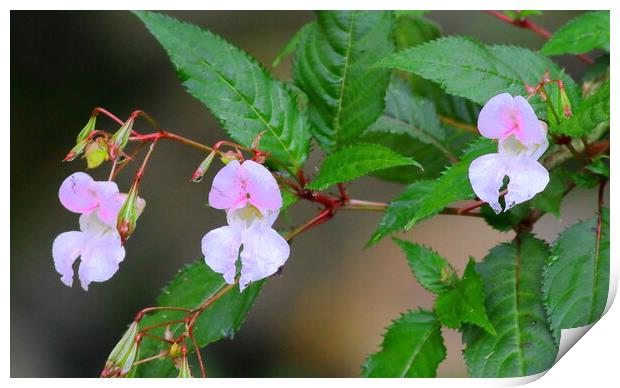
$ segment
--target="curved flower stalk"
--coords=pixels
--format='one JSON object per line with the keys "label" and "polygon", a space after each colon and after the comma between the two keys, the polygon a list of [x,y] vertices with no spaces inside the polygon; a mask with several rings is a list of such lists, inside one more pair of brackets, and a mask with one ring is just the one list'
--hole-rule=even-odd
{"label": "curved flower stalk", "polygon": [[276,231],[271,227],[275,221],[282,205],[282,199],[277,182],[266,168],[250,159],[242,163],[235,160],[229,163],[216,175],[209,196],[209,204],[214,208],[226,210],[228,225],[208,232],[202,239],[202,248],[206,264],[216,272],[223,274],[225,281],[230,284],[234,284],[237,258],[241,258],[240,290],[245,289],[250,282],[260,280],[273,274],[286,262],[290,253],[288,242]]}
{"label": "curved flower stalk", "polygon": [[504,212],[520,203],[525,202],[544,190],[549,181],[549,172],[537,161],[547,149],[548,145],[546,123],[539,121],[529,103],[521,96],[513,97],[507,93],[503,93],[492,98],[485,104],[480,113],[478,120],[478,127],[481,134],[485,137],[498,140],[498,153],[484,155],[474,160],[469,166],[469,177],[473,190],[480,199],[487,202],[496,213],[500,213],[502,208],[499,202],[499,191],[502,186],[505,177],[509,176]]}
{"label": "curved flower stalk", "polygon": [[[90,282],[102,282],[110,279],[119,268],[119,263],[125,258],[125,250],[122,244],[120,236],[116,228],[118,214],[126,198],[126,194],[119,193],[116,183],[108,181],[94,181],[88,174],[81,172],[76,172],[64,180],[59,191],[59,198],[64,207],[73,212],[81,214],[79,221],[81,231],[71,231],[63,233],[57,236],[53,243],[52,253],[56,270],[62,275],[61,281],[68,286],[72,286],[74,272],[72,266],[77,258],[82,257],[78,272],[82,288],[87,291]],[[146,203],[140,197],[137,201],[138,214],[142,211]]]}

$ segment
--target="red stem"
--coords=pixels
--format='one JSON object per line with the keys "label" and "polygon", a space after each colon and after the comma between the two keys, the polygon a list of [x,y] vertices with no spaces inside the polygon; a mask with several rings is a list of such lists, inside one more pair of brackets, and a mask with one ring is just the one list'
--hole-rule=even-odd
{"label": "red stem", "polygon": [[[545,39],[549,39],[552,35],[552,33],[537,24],[526,18],[518,19],[513,19],[506,15],[498,11],[482,11],[493,16],[505,22],[513,25],[517,27],[530,30],[537,34]],[[583,54],[579,54],[575,56],[587,64],[593,64],[594,60]]]}

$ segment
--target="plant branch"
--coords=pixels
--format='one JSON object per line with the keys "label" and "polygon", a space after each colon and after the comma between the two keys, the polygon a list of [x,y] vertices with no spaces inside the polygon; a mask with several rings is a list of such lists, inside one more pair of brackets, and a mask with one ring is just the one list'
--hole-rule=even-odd
{"label": "plant branch", "polygon": [[[513,19],[506,15],[498,11],[482,11],[512,25],[523,29],[527,29],[532,31],[538,35],[545,39],[549,39],[552,35],[552,33],[537,24],[526,18]],[[580,54],[575,56],[587,64],[593,64],[594,60],[583,54]]]}
{"label": "plant branch", "polygon": [[440,115],[439,114],[439,118],[442,123],[447,125],[473,133],[477,135],[479,134],[479,132],[476,126],[475,126],[458,121],[446,116]]}

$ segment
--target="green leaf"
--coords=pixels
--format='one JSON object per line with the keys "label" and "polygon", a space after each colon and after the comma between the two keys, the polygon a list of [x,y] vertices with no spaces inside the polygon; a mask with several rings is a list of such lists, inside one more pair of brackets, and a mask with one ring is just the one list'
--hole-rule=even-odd
{"label": "green leaf", "polygon": [[324,160],[319,172],[314,181],[307,185],[307,188],[317,190],[323,190],[334,184],[353,180],[374,171],[396,166],[411,165],[416,165],[421,168],[419,164],[411,158],[402,156],[385,147],[374,144],[357,144],[343,149],[329,156]]}
{"label": "green leaf", "polygon": [[[484,104],[492,97],[501,93],[509,93],[513,95],[526,95],[524,84],[535,85],[541,80],[546,70],[550,71],[551,78],[563,81],[571,101],[577,106],[579,99],[579,91],[573,80],[548,58],[524,48],[509,46],[487,46],[470,38],[454,36],[436,40],[395,54],[382,60],[377,66],[398,69],[416,74],[440,84],[445,91],[451,94],[467,98],[479,104]],[[529,101],[540,118],[546,117],[546,105],[539,97]]]}
{"label": "green leaf", "polygon": [[604,157],[600,157],[596,159],[590,164],[585,167],[589,171],[604,177],[609,178],[610,176],[610,161],[608,156]]}
{"label": "green leaf", "polygon": [[317,23],[310,27],[299,43],[294,68],[294,78],[297,85],[308,95],[310,103],[309,114],[313,127],[313,135],[321,147],[328,151],[334,151],[359,140],[359,135],[382,114],[384,106],[384,97],[389,78],[389,71],[370,67],[379,60],[393,52],[394,46],[392,41],[393,15],[391,11],[323,11],[317,13]]}
{"label": "green leaf", "polygon": [[267,151],[291,172],[295,172],[303,163],[309,151],[310,140],[307,119],[297,109],[295,97],[285,84],[272,78],[257,62],[246,53],[210,32],[161,14],[149,12],[135,12],[165,49],[170,57],[183,83],[191,94],[205,104],[210,111],[214,114],[233,139],[245,146],[250,146],[256,136],[264,131],[260,146]]}
{"label": "green leaf", "polygon": [[465,331],[463,337],[466,347],[464,353],[469,372],[472,377],[512,377],[532,375],[549,369],[554,363],[557,351],[545,313],[541,288],[543,266],[548,256],[548,247],[546,243],[529,235],[520,235],[511,243],[503,243],[492,249],[477,268],[484,285],[486,297],[485,307],[489,318],[498,335],[493,336],[478,327],[472,326]]}
{"label": "green leaf", "polygon": [[420,14],[414,14],[412,15],[403,15],[398,17],[394,31],[394,35],[397,51],[398,51],[412,47],[427,41],[435,39],[441,36],[441,27],[436,23],[424,17]]}
{"label": "green leaf", "polygon": [[406,312],[390,326],[384,336],[380,351],[370,356],[363,367],[362,377],[435,377],[438,365],[442,362],[446,355],[446,350],[441,332],[441,326],[432,313],[424,310]]}
{"label": "green leaf", "polygon": [[457,280],[455,271],[449,262],[434,251],[425,247],[404,240],[393,238],[393,241],[398,244],[405,254],[409,265],[418,282],[426,289],[436,294],[440,294],[448,291],[453,288]]}
{"label": "green leaf", "polygon": [[[609,286],[610,250],[609,209],[604,208],[600,215],[591,220],[578,223],[572,226],[562,233],[554,243],[544,276],[543,289],[547,311],[556,340],[559,341],[561,329],[580,327],[597,321],[603,313],[607,299]],[[600,234],[597,226],[600,220]]]}
{"label": "green leaf", "polygon": [[299,201],[299,197],[293,192],[288,188],[285,188],[281,187],[282,202],[283,202],[280,212],[284,212],[286,210],[291,206]]}
{"label": "green leaf", "polygon": [[476,262],[470,258],[462,277],[450,291],[439,294],[435,302],[435,312],[438,319],[442,324],[450,328],[459,329],[463,323],[469,323],[474,324],[484,329],[491,335],[495,336],[496,332],[488,318],[486,312],[484,305],[485,296],[483,292],[483,285],[480,277],[475,269]]}
{"label": "green leaf", "polygon": [[600,125],[609,123],[610,117],[610,84],[608,80],[599,90],[580,104],[575,111],[572,118],[564,121],[557,127],[551,128],[553,132],[557,132],[574,137],[579,137],[588,134]]}
{"label": "green leaf", "polygon": [[424,143],[436,146],[441,146],[436,140],[443,140],[445,137],[445,131],[441,126],[433,102],[425,98],[413,94],[409,85],[404,81],[394,77],[391,81],[386,94],[385,101],[386,106],[383,115],[368,129],[371,131],[401,133],[406,133]]}
{"label": "green leaf", "polygon": [[412,183],[399,196],[389,203],[384,215],[379,224],[377,229],[365,247],[373,245],[387,235],[404,229],[407,224],[416,214],[421,205],[428,196],[432,195],[436,185],[436,181],[423,180]]}
{"label": "green leaf", "polygon": [[599,176],[589,171],[582,171],[574,174],[572,177],[573,180],[578,187],[584,189],[591,189],[597,186],[601,181]]}
{"label": "green leaf", "polygon": [[454,156],[452,152],[452,147],[458,149],[471,138],[470,134],[461,130],[444,129],[440,124],[433,102],[426,98],[414,95],[409,85],[403,80],[393,77],[386,93],[386,108],[382,116],[364,132],[360,141],[383,145],[403,155],[413,157],[424,166],[424,172],[412,166],[397,167],[376,172],[372,174],[383,179],[405,183],[409,183],[420,178],[434,178],[440,173]]}
{"label": "green leaf", "polygon": [[566,169],[562,167],[558,167],[550,172],[550,180],[545,190],[534,197],[530,202],[531,206],[552,214],[559,218],[560,216],[560,209],[570,178],[570,172]]}
{"label": "green leaf", "polygon": [[589,12],[571,20],[554,33],[552,37],[547,41],[541,50],[541,53],[546,55],[577,54],[585,53],[595,49],[603,49],[609,52],[610,34],[610,15],[609,11],[596,11],[594,12]]}
{"label": "green leaf", "polygon": [[[241,294],[237,285],[212,304],[201,314],[194,327],[194,334],[200,348],[224,338],[232,338],[235,332],[239,329],[262,287],[264,281],[251,284]],[[226,286],[222,275],[214,272],[200,259],[180,271],[175,277],[162,291],[157,300],[157,306],[171,306],[195,309]],[[140,366],[137,373],[142,377],[172,377],[178,373],[170,359],[166,359],[162,361],[153,361]],[[167,321],[184,318],[185,312],[161,310],[148,315],[140,322],[141,329]],[[145,358],[157,354],[160,350],[167,349],[161,342],[145,336],[141,346],[141,356]],[[184,324],[174,324],[170,326],[173,333],[180,334],[184,328]],[[161,327],[148,331],[152,334],[163,336],[165,327]]]}
{"label": "green leaf", "polygon": [[469,166],[474,159],[482,155],[495,152],[497,144],[485,138],[480,138],[471,143],[460,160],[445,170],[443,174],[435,181],[425,181],[415,182],[406,188],[402,194],[390,203],[379,226],[366,246],[373,245],[388,234],[401,229],[408,230],[417,223],[440,212],[443,208],[456,201],[473,198],[474,194],[468,176]]}
{"label": "green leaf", "polygon": [[[480,208],[480,212],[489,226],[499,231],[505,232],[510,231],[524,219],[529,215],[530,208],[528,203],[522,203],[511,208],[510,210],[496,214],[491,207],[486,204]],[[502,196],[500,199],[500,204],[504,207],[504,200]]]}
{"label": "green leaf", "polygon": [[295,52],[298,46],[304,35],[308,33],[308,31],[313,23],[308,23],[298,30],[272,62],[272,68],[278,67],[281,62],[287,57]]}

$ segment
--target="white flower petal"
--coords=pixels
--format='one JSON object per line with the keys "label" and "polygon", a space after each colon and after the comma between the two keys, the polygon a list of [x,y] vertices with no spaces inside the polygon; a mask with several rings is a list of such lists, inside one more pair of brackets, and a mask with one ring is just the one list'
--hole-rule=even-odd
{"label": "white flower petal", "polygon": [[249,282],[263,279],[273,274],[285,263],[289,256],[290,252],[290,248],[288,243],[279,233],[263,224],[254,224],[252,228],[244,235],[243,244],[243,248],[240,255],[242,263],[240,282],[240,290],[245,289]]}
{"label": "white flower petal", "polygon": [[205,256],[205,263],[214,271],[223,274],[225,281],[229,284],[234,283],[234,279],[236,272],[236,268],[235,264],[238,256],[241,243],[240,238],[240,233],[228,225],[213,230],[207,233],[202,240],[202,251]]}
{"label": "white flower petal", "polygon": [[537,194],[543,191],[549,182],[549,173],[544,167],[534,159],[523,156],[511,159],[508,167],[507,174],[510,178],[508,186],[508,192],[505,197],[506,204],[505,211],[516,205],[532,198]]}
{"label": "white flower petal", "polygon": [[115,228],[103,222],[94,211],[93,213],[86,213],[81,215],[79,219],[80,226],[80,230],[85,233],[92,237],[92,236],[104,234]]}
{"label": "white flower petal", "polygon": [[81,232],[73,231],[63,233],[56,237],[53,243],[52,252],[55,268],[58,273],[62,275],[61,280],[67,286],[71,287],[73,282],[73,276],[74,272],[72,266],[73,264],[84,248],[85,240],[85,235]]}
{"label": "white flower petal", "polygon": [[87,291],[90,282],[102,282],[108,280],[115,274],[119,267],[119,263],[122,262],[125,256],[125,250],[121,243],[120,237],[115,229],[111,229],[106,233],[90,237],[84,250],[81,256],[81,261],[78,273],[80,278],[82,288]]}
{"label": "white flower petal", "polygon": [[501,188],[506,172],[505,163],[506,159],[499,154],[495,153],[481,156],[474,160],[469,167],[469,177],[473,190],[480,199],[489,203],[493,210],[497,213],[502,211],[501,207],[498,201],[499,195],[499,189]]}

